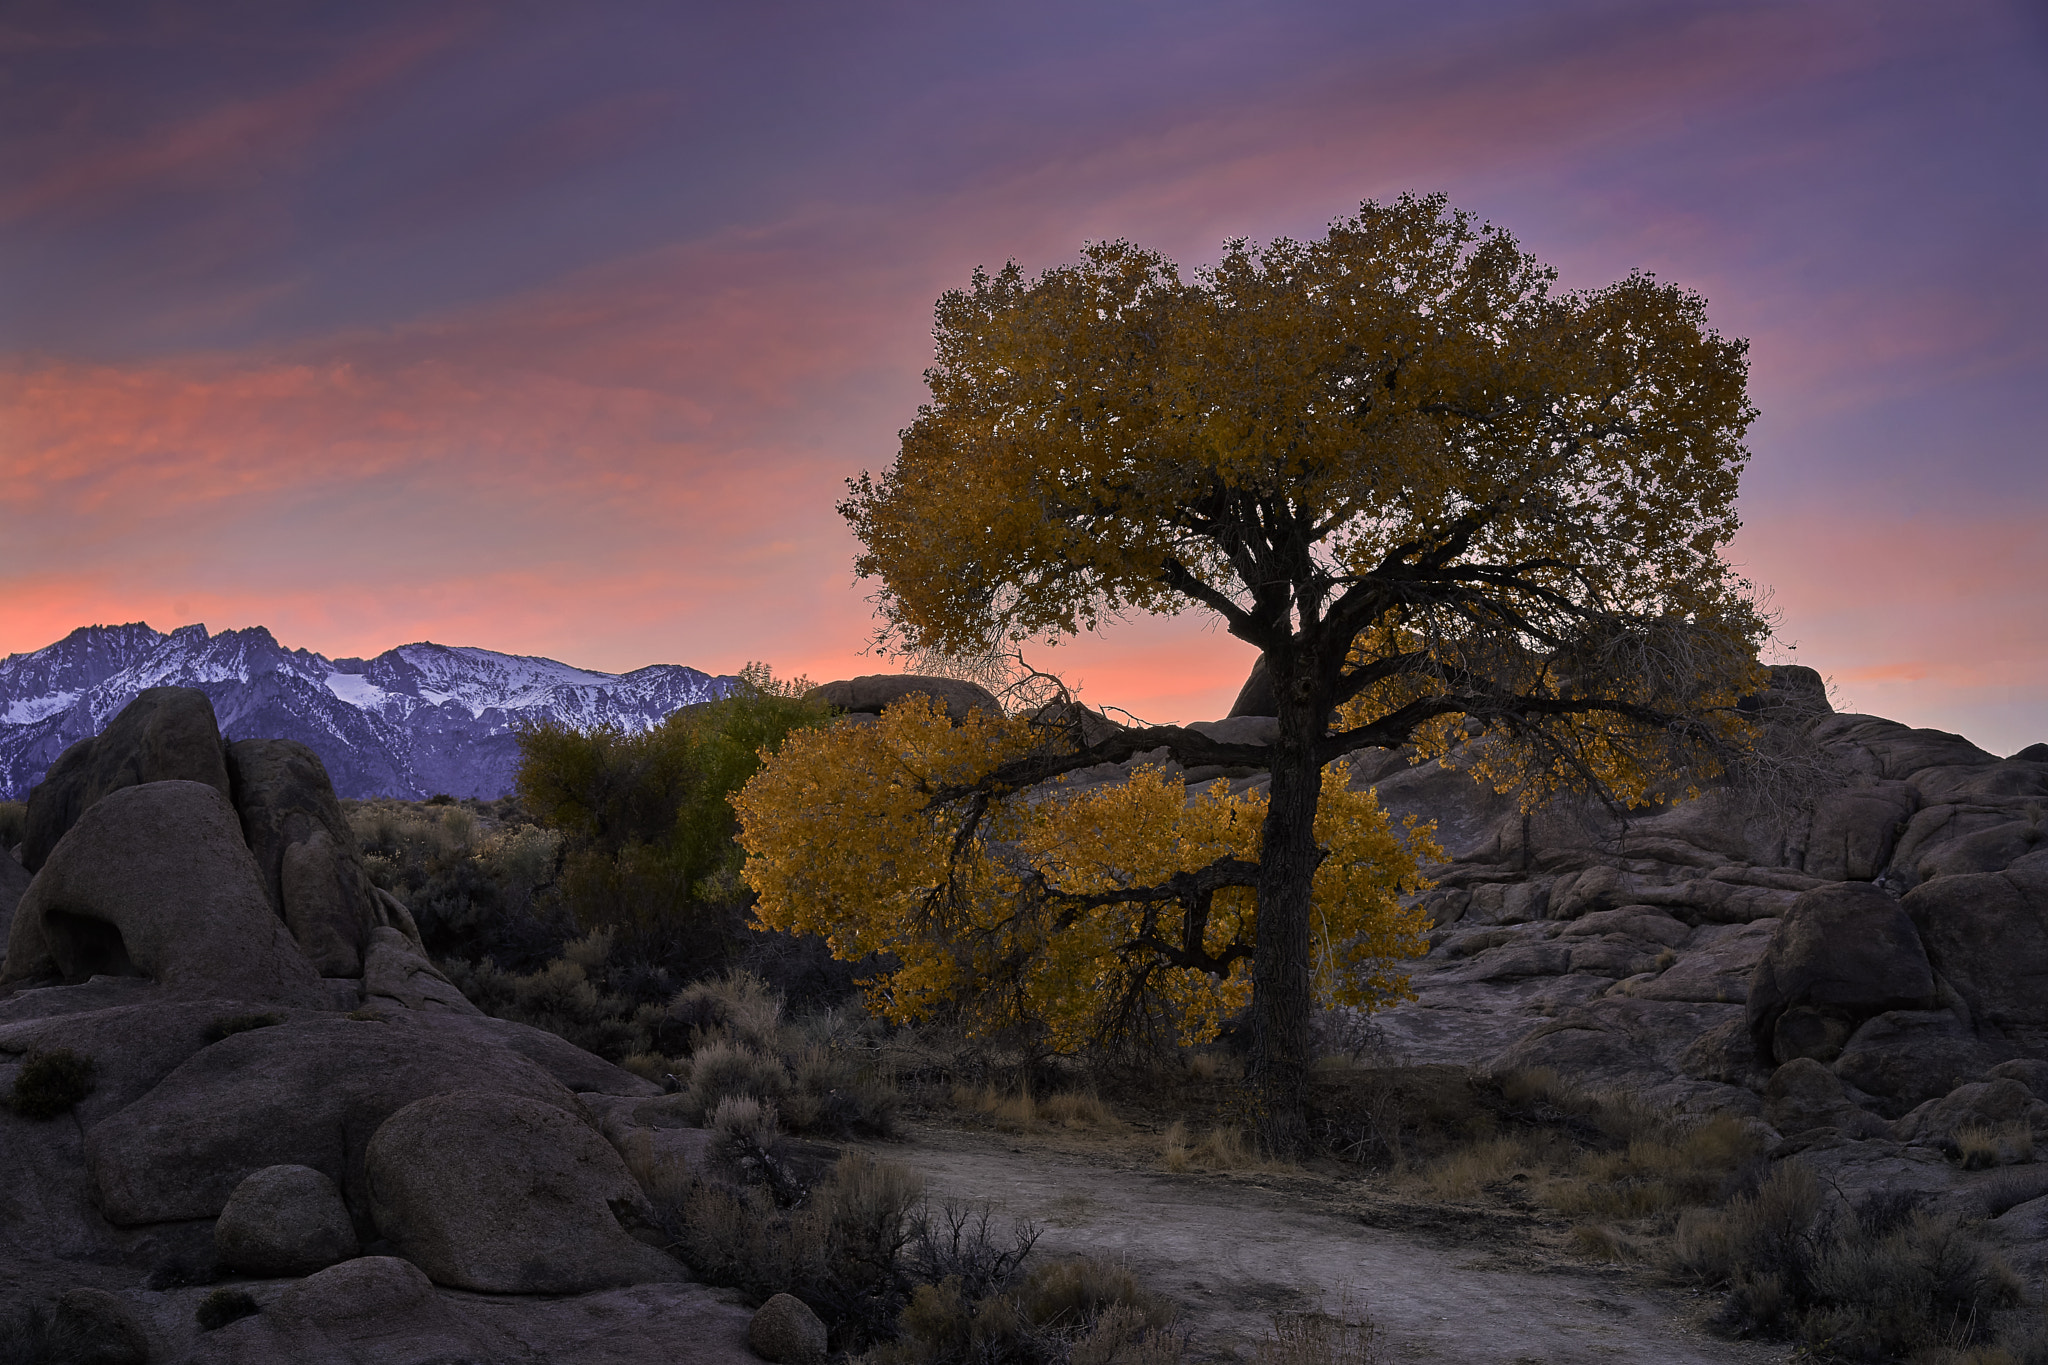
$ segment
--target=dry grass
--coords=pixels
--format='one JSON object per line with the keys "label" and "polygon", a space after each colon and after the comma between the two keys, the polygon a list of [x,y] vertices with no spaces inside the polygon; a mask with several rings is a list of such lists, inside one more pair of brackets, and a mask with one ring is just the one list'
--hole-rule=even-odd
{"label": "dry grass", "polygon": [[1175,1120],[1162,1135],[1162,1161],[1168,1171],[1183,1172],[1202,1170],[1235,1170],[1267,1165],[1241,1128],[1229,1125],[1210,1128],[1199,1140],[1194,1140],[1185,1122]]}
{"label": "dry grass", "polygon": [[1010,1095],[992,1086],[978,1088],[962,1086],[954,1089],[951,1099],[954,1107],[966,1112],[977,1113],[991,1120],[1000,1131],[1013,1133],[1031,1130],[1039,1121],[1038,1103],[1027,1089]]}
{"label": "dry grass", "polygon": [[1539,1136],[1516,1133],[1480,1139],[1455,1148],[1425,1166],[1401,1174],[1398,1181],[1410,1191],[1443,1200],[1470,1200],[1489,1188],[1520,1176],[1527,1178],[1546,1173],[1554,1160],[1545,1150]]}
{"label": "dry grass", "polygon": [[999,1131],[1017,1133],[1048,1126],[1070,1129],[1110,1129],[1122,1126],[1107,1104],[1092,1092],[1072,1091],[1057,1093],[1040,1101],[1027,1088],[1012,1094],[991,1085],[979,1087],[955,1086],[950,1097],[954,1109],[980,1115],[992,1121]]}
{"label": "dry grass", "polygon": [[1964,1127],[1955,1132],[1954,1141],[1957,1157],[1964,1169],[1979,1170],[2031,1162],[2035,1155],[2035,1141],[2032,1126],[2023,1121],[2013,1121],[2001,1125]]}
{"label": "dry grass", "polygon": [[1105,1128],[1119,1126],[1118,1121],[1107,1105],[1096,1094],[1085,1092],[1065,1092],[1048,1097],[1039,1105],[1039,1116],[1043,1121],[1071,1128]]}
{"label": "dry grass", "polygon": [[1371,1318],[1354,1304],[1348,1291],[1340,1295],[1334,1311],[1325,1308],[1314,1311],[1276,1314],[1273,1319],[1273,1337],[1258,1344],[1255,1357],[1256,1365],[1373,1365],[1382,1358],[1379,1332]]}

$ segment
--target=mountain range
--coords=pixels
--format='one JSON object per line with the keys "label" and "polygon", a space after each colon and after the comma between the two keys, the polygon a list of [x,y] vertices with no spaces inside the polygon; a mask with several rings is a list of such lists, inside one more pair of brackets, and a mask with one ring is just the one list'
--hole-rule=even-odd
{"label": "mountain range", "polygon": [[550,721],[580,727],[611,724],[632,732],[650,727],[680,707],[719,698],[737,681],[680,665],[656,664],[619,675],[576,668],[552,660],[429,643],[407,644],[370,658],[330,658],[302,649],[285,649],[263,626],[212,633],[196,623],[167,633],[136,623],[80,628],[52,646],[0,660],[0,799],[23,799],[66,747],[101,730],[108,720],[145,688],[168,685],[195,687],[209,695],[223,732],[231,738],[272,737],[300,740],[320,755],[341,797],[496,797],[511,791],[517,760],[516,727]]}

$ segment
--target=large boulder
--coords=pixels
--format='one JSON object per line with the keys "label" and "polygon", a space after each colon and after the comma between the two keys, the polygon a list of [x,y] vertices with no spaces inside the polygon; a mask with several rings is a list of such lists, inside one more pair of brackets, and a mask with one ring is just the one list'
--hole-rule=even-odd
{"label": "large boulder", "polygon": [[1937,993],[1932,971],[1913,923],[1900,904],[1880,889],[1867,883],[1840,883],[1801,893],[1782,917],[1753,976],[1746,1009],[1747,1025],[1760,1054],[1785,1061],[1796,1055],[1831,1061],[1828,1035],[1838,1049],[1857,1024],[1888,1010],[1932,1008]]}
{"label": "large boulder", "polygon": [[327,1001],[316,973],[270,906],[227,796],[206,783],[174,780],[124,787],[98,800],[59,841],[16,909],[0,984],[52,977],[76,983],[96,974],[139,975],[191,993],[243,1000],[314,1005]]}
{"label": "large boulder", "polygon": [[335,1182],[361,1225],[369,1216],[363,1162],[371,1137],[388,1117],[420,1098],[463,1088],[520,1096],[580,1116],[574,1096],[533,1062],[471,1034],[445,1035],[436,1023],[446,1016],[394,1016],[385,1022],[309,1017],[234,1034],[190,1057],[140,1100],[100,1121],[86,1136],[86,1156],[100,1208],[109,1223],[125,1226],[217,1217],[242,1179],[265,1167],[288,1164],[311,1167]]}
{"label": "large boulder", "polygon": [[248,739],[228,746],[227,763],[243,835],[254,857],[269,901],[322,976],[360,977],[369,930],[377,921],[377,901],[355,840],[320,758],[306,745],[283,739]]}
{"label": "large boulder", "polygon": [[1902,900],[1936,969],[1965,1003],[1978,1030],[1996,1034],[2030,1055],[2048,1057],[2048,867],[2032,863],[2000,872],[1939,878],[1915,888]]}
{"label": "large boulder", "polygon": [[1878,1099],[1878,1106],[1893,1117],[1928,1099],[1947,1094],[1957,1083],[1983,1072],[1991,1059],[1979,1039],[1950,1011],[1901,1011],[1890,1011],[1867,1020],[1856,1029],[1834,1059],[1833,1070],[1850,1084]]}
{"label": "large boulder", "polygon": [[629,1234],[621,1219],[652,1229],[651,1209],[617,1152],[588,1122],[555,1106],[503,1093],[460,1091],[422,1099],[395,1114],[378,1129],[369,1146],[367,1166],[375,1225],[394,1248],[443,1286],[493,1293],[569,1293],[685,1277],[675,1260]]}
{"label": "large boulder", "polygon": [[925,695],[940,705],[955,724],[963,723],[972,710],[981,709],[992,717],[1002,715],[1000,705],[987,690],[971,682],[950,678],[909,674],[882,674],[824,683],[805,695],[847,712],[876,714],[908,696]]}
{"label": "large boulder", "polygon": [[225,798],[232,795],[223,744],[210,700],[197,688],[161,687],[145,689],[97,735],[72,745],[51,764],[42,782],[30,792],[21,859],[31,872],[39,871],[58,842],[97,801],[122,788],[170,780],[194,781],[209,786]]}
{"label": "large boulder", "polygon": [[357,1255],[358,1243],[351,1217],[334,1183],[323,1173],[300,1165],[278,1165],[255,1171],[237,1185],[215,1224],[213,1237],[221,1266],[261,1277],[303,1276]]}
{"label": "large boulder", "polygon": [[747,1344],[754,1353],[774,1365],[817,1365],[826,1358],[828,1331],[814,1311],[800,1299],[788,1293],[777,1293],[769,1298],[753,1316],[748,1328]]}

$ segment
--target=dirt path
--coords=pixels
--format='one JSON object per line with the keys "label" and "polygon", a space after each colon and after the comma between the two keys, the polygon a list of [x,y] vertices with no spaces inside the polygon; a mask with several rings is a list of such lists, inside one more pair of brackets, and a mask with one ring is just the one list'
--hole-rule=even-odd
{"label": "dirt path", "polygon": [[1189,1307],[1197,1355],[1249,1355],[1276,1311],[1335,1303],[1345,1292],[1380,1326],[1383,1361],[1458,1362],[1462,1365],[1615,1365],[1758,1365],[1785,1360],[1785,1348],[1721,1341],[1685,1324],[1682,1296],[1632,1285],[1624,1274],[1555,1264],[1502,1245],[1518,1239],[1448,1229],[1401,1230],[1375,1227],[1309,1182],[1276,1177],[1163,1174],[1108,1155],[1018,1147],[1019,1138],[916,1125],[903,1143],[875,1147],[876,1154],[920,1170],[937,1197],[986,1199],[1043,1227],[1039,1250],[1053,1255],[1087,1253],[1123,1260],[1149,1284]]}

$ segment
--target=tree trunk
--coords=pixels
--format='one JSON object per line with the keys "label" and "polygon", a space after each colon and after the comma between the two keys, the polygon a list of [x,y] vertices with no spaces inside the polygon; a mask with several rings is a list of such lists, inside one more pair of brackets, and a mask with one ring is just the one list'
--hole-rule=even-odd
{"label": "tree trunk", "polygon": [[1313,830],[1322,777],[1315,759],[1315,746],[1323,731],[1326,708],[1283,689],[1256,893],[1258,912],[1254,960],[1250,1065],[1262,1139],[1274,1156],[1298,1156],[1307,1147],[1306,1080],[1310,1059],[1313,1000],[1311,938],[1313,877],[1321,860]]}

